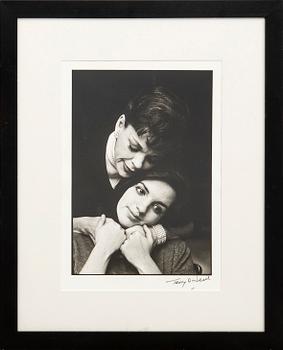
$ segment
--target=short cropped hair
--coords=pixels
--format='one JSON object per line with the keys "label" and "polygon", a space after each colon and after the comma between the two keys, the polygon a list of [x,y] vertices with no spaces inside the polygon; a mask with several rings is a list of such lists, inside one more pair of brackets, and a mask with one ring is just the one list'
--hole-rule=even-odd
{"label": "short cropped hair", "polygon": [[162,87],[156,87],[137,96],[129,102],[125,110],[126,122],[134,127],[139,136],[147,134],[147,145],[155,152],[159,159],[166,157],[168,161],[170,156],[175,157],[181,148],[186,131],[187,120],[188,116],[188,110],[187,105],[171,92]]}

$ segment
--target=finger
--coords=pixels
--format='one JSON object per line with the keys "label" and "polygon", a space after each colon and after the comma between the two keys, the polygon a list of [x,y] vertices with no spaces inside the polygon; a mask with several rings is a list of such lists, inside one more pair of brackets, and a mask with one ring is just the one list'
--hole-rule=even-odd
{"label": "finger", "polygon": [[112,225],[113,228],[118,228],[116,229],[121,228],[123,227],[118,223],[116,221],[112,220],[112,222],[109,222],[109,225]]}
{"label": "finger", "polygon": [[145,233],[143,232],[142,234],[140,231],[136,231],[134,232],[130,235],[128,239],[130,240],[137,239],[137,237],[145,237]]}
{"label": "finger", "polygon": [[130,227],[126,229],[126,233],[127,235],[131,235],[135,230],[135,226],[131,227]]}
{"label": "finger", "polygon": [[138,230],[139,226],[131,226],[133,227],[128,227],[126,230],[128,235],[131,235]]}
{"label": "finger", "polygon": [[147,225],[144,225],[143,228],[145,232],[145,236],[147,239],[148,240],[152,242],[153,242],[153,238],[151,230],[149,229]]}
{"label": "finger", "polygon": [[107,224],[118,225],[120,226],[120,224],[116,222],[116,221],[111,218],[106,218],[106,222]]}
{"label": "finger", "polygon": [[123,243],[120,248],[120,251],[125,258],[125,250],[126,252],[125,246]]}
{"label": "finger", "polygon": [[130,233],[132,233],[139,229],[141,226],[135,225],[134,226],[127,228],[127,231]]}
{"label": "finger", "polygon": [[131,234],[138,233],[143,235],[144,236],[145,236],[145,232],[142,226],[138,225],[138,226],[136,225],[127,229],[128,232],[126,233]]}
{"label": "finger", "polygon": [[122,226],[113,220],[109,221],[107,220],[109,219],[106,219],[105,224],[114,229],[122,228],[120,227]]}
{"label": "finger", "polygon": [[129,239],[131,235],[131,232],[127,229],[126,231],[125,229],[125,234],[127,239]]}
{"label": "finger", "polygon": [[128,228],[127,227],[126,231],[125,231],[128,238],[133,234],[136,232],[136,228],[132,227]]}
{"label": "finger", "polygon": [[126,239],[127,237],[124,229],[121,227],[120,230],[121,233],[124,238]]}
{"label": "finger", "polygon": [[99,229],[100,228],[104,225],[106,220],[106,217],[103,213],[99,219],[96,229]]}
{"label": "finger", "polygon": [[111,223],[115,221],[111,218],[106,217],[108,218],[106,218],[106,223]]}
{"label": "finger", "polygon": [[121,245],[120,249],[126,248],[125,247],[128,243],[127,238]]}

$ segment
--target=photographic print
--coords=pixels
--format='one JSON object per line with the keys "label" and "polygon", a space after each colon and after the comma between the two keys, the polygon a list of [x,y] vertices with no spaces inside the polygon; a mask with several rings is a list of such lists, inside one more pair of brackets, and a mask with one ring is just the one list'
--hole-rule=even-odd
{"label": "photographic print", "polygon": [[264,291],[263,287],[264,249],[263,211],[264,81],[264,20],[218,19],[73,19],[20,19],[18,25],[18,201],[18,330],[107,331],[206,331],[263,330]]}
{"label": "photographic print", "polygon": [[72,215],[73,219],[72,242],[72,274],[109,274],[128,275],[132,274],[147,275],[211,275],[211,190],[212,168],[212,120],[213,70],[72,70]]}

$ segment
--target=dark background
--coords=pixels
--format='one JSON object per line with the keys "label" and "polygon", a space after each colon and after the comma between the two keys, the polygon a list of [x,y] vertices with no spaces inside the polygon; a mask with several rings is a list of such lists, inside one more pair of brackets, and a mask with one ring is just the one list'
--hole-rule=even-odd
{"label": "dark background", "polygon": [[[123,113],[129,100],[145,89],[155,86],[162,86],[174,93],[186,103],[189,109],[188,132],[185,148],[186,152],[183,156],[185,163],[185,172],[189,175],[190,185],[190,206],[188,217],[192,223],[191,231],[187,237],[195,259],[204,267],[204,272],[210,273],[211,249],[211,160],[212,130],[212,71],[120,71],[105,71],[75,70],[73,74],[73,111],[72,115],[73,121],[73,165],[73,178],[78,179],[86,171],[92,172],[91,167],[97,166],[92,159],[95,149],[93,145],[100,132],[108,124],[113,125],[112,130],[118,117]],[[81,205],[76,202],[76,207]],[[78,201],[78,197],[72,199]]]}

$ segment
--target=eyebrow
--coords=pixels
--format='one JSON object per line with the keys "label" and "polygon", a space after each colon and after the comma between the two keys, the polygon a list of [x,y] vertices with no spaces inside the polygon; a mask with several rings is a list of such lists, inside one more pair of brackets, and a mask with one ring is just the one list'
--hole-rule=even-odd
{"label": "eyebrow", "polygon": [[[153,202],[162,206],[166,209],[168,209],[168,207],[165,203],[158,201]],[[142,181],[139,183],[141,183],[147,192],[148,194],[149,192],[149,190],[148,189]]]}
{"label": "eyebrow", "polygon": [[[139,150],[143,150],[145,152],[143,147],[138,140],[136,140],[135,136],[131,135],[129,138],[130,143],[134,145],[133,146],[138,148]],[[153,152],[152,154],[148,154],[148,156],[153,157],[157,157],[159,156],[158,153]],[[147,148],[147,153],[149,149],[152,152],[153,151],[149,148]],[[148,147],[148,145],[145,146]]]}
{"label": "eyebrow", "polygon": [[142,181],[139,183],[141,183],[147,192],[148,194],[149,192],[149,190],[148,189]]}
{"label": "eyebrow", "polygon": [[165,203],[157,201],[155,203],[160,205],[164,207],[166,208],[164,209],[168,209],[168,207]]}

